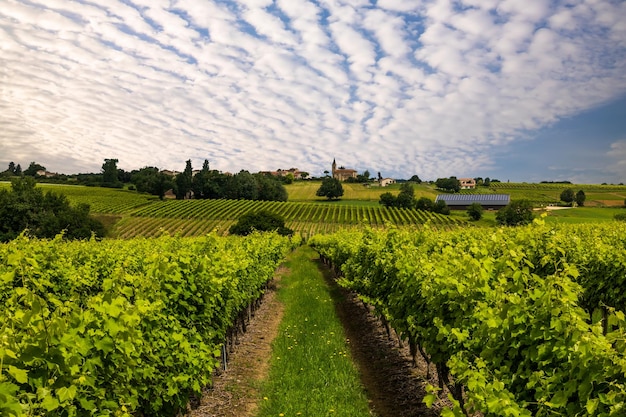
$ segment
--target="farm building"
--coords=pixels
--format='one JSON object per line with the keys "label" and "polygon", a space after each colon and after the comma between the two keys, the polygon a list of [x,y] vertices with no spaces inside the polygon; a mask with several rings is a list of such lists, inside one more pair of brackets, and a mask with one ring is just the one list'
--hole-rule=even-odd
{"label": "farm building", "polygon": [[442,194],[437,196],[435,202],[442,200],[445,201],[446,205],[452,210],[465,210],[473,203],[480,203],[484,209],[493,210],[497,210],[504,207],[510,203],[510,195],[506,194]]}
{"label": "farm building", "polygon": [[476,183],[475,179],[471,178],[459,178],[460,185],[461,189],[475,189],[476,187]]}

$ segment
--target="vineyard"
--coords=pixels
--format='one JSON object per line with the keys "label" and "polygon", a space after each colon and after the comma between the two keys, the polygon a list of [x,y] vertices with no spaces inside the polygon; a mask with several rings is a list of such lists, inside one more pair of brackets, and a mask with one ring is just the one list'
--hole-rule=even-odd
{"label": "vineyard", "polygon": [[444,389],[450,393],[454,415],[478,412],[483,415],[512,416],[584,415],[601,416],[623,416],[626,412],[626,295],[623,290],[626,279],[626,226],[613,223],[608,225],[546,226],[540,221],[528,227],[507,229],[459,229],[447,232],[424,229],[410,233],[392,229],[384,231],[345,231],[338,234],[314,237],[310,242],[339,275],[339,284],[356,292],[364,302],[372,305],[379,316],[407,340],[415,356],[419,353],[437,371],[439,386],[431,386],[426,402],[433,404]]}
{"label": "vineyard", "polygon": [[185,408],[191,395],[199,395],[202,388],[210,384],[214,372],[226,350],[225,345],[233,342],[262,295],[277,266],[296,242],[274,234],[242,238],[209,236],[198,238],[174,238],[165,236],[151,240],[65,242],[60,238],[50,241],[21,237],[0,247],[0,335],[0,416],[40,415],[53,416],[112,415],[174,415]]}
{"label": "vineyard", "polygon": [[372,227],[385,227],[389,225],[402,226],[413,226],[427,224],[443,228],[453,227],[465,223],[461,220],[439,214],[423,211],[398,208],[388,208],[381,206],[356,206],[328,203],[306,203],[239,200],[171,200],[160,202],[156,202],[133,211],[131,216],[127,216],[116,225],[116,235],[121,238],[129,238],[135,236],[155,236],[165,231],[171,234],[177,233],[183,236],[199,235],[213,231],[219,234],[225,234],[232,223],[239,217],[244,214],[261,210],[268,210],[282,216],[285,220],[286,226],[305,237],[320,233],[330,233],[345,228],[359,228],[365,225]]}

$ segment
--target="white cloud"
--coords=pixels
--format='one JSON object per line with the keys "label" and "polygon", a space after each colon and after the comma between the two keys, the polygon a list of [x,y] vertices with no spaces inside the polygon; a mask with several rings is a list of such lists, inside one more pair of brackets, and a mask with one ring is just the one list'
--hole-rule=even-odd
{"label": "white cloud", "polygon": [[[345,165],[397,176],[419,175],[425,178],[479,171],[495,165],[487,149],[509,143],[526,129],[537,129],[626,93],[626,3],[615,1],[548,2],[544,1],[452,0],[344,0],[138,1],[7,0],[0,11],[0,163],[6,160],[36,160],[54,171],[98,171],[103,158],[118,157],[122,168],[129,169],[150,165],[179,169],[190,156],[197,166],[207,157],[213,167],[229,171],[271,169],[296,166],[319,174],[335,156]],[[621,144],[610,155],[619,155]]]}

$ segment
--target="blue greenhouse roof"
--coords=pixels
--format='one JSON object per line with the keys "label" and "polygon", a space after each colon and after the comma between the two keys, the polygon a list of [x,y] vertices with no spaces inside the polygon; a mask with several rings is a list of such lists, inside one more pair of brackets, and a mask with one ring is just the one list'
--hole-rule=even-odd
{"label": "blue greenhouse roof", "polygon": [[505,206],[510,203],[510,195],[506,194],[442,194],[437,196],[435,202],[441,200],[445,201],[448,206],[461,205],[469,205],[476,202],[480,203],[482,205],[500,205]]}

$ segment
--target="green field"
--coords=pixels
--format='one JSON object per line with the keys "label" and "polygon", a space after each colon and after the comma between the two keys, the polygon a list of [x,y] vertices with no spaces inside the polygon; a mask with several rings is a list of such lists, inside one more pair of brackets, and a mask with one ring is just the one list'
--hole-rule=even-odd
{"label": "green field", "polygon": [[546,221],[556,223],[578,223],[601,222],[610,222],[614,221],[614,215],[620,213],[626,213],[626,209],[622,208],[590,207],[577,207],[575,208],[549,211],[547,214]]}
{"label": "green field", "polygon": [[[477,226],[490,227],[496,225],[495,212],[486,212],[482,221],[468,223],[469,219],[465,211],[453,211],[450,216],[446,216],[415,210],[387,208],[379,204],[380,195],[387,192],[399,194],[400,184],[383,187],[373,185],[365,186],[359,183],[343,183],[344,195],[340,200],[332,201],[315,196],[321,181],[299,181],[286,186],[289,197],[289,202],[267,202],[236,200],[160,200],[156,197],[127,190],[71,185],[38,184],[44,190],[65,194],[72,204],[86,203],[90,205],[92,213],[109,228],[109,236],[124,239],[140,236],[151,237],[165,233],[186,236],[199,236],[213,231],[224,236],[237,218],[248,212],[266,209],[284,216],[287,226],[306,238],[319,233],[330,233],[347,228],[360,228],[367,226],[374,228],[384,228],[390,225],[405,227],[420,227],[425,224],[444,229],[469,224]],[[480,187],[476,190],[463,190],[462,193],[509,193],[512,199],[530,199],[538,208],[557,204],[562,190],[569,188],[584,190],[587,196],[586,207],[549,211],[546,221],[556,223],[611,222],[615,213],[620,212],[626,198],[626,186],[600,185],[494,183],[490,188]],[[439,192],[430,184],[414,184],[415,198],[426,197],[434,200]],[[9,187],[9,183],[0,183],[0,189]]]}

